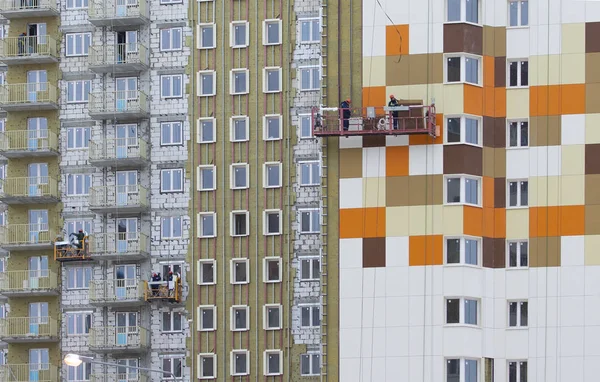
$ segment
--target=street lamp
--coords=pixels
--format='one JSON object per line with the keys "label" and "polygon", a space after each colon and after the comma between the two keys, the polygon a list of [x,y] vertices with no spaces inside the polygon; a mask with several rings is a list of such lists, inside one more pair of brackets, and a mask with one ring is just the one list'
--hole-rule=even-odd
{"label": "street lamp", "polygon": [[178,378],[172,372],[160,370],[130,366],[125,366],[114,363],[104,362],[94,360],[94,358],[86,356],[82,356],[77,354],[68,353],[64,358],[64,362],[67,366],[76,367],[80,366],[84,362],[101,365],[112,366],[118,367],[122,366],[128,369],[132,369],[149,372],[154,372],[158,373],[167,374],[169,377],[177,380]]}

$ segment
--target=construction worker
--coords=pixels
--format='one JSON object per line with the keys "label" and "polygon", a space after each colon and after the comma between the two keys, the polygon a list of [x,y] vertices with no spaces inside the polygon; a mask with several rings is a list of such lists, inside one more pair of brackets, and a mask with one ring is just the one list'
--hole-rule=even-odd
{"label": "construction worker", "polygon": [[[399,119],[398,121],[399,116],[399,112],[397,111],[392,111],[393,123],[393,129],[396,130],[398,129],[398,125]],[[400,106],[400,105],[398,101],[393,94],[389,96],[390,100],[388,104],[388,107],[396,107]]]}
{"label": "construction worker", "polygon": [[85,236],[86,236],[82,229],[79,229],[78,233],[73,233],[78,241],[77,245],[79,249],[81,249],[83,248],[84,240]]}
{"label": "construction worker", "polygon": [[342,112],[343,124],[343,130],[348,132],[349,128],[349,120],[351,116],[351,111],[350,106],[351,108],[351,102],[350,98],[348,98],[340,104],[340,108]]}

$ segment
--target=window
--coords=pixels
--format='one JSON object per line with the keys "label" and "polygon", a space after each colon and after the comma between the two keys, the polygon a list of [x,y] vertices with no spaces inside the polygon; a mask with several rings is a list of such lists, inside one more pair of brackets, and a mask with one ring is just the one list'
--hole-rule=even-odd
{"label": "window", "polygon": [[265,236],[280,235],[282,232],[282,227],[281,210],[265,210],[264,213],[264,224],[263,231]]}
{"label": "window", "polygon": [[161,172],[161,192],[183,192],[183,169],[162,169]]}
{"label": "window", "polygon": [[248,34],[249,27],[249,23],[246,21],[235,21],[231,23],[230,40],[230,46],[234,48],[241,48],[249,46],[249,32]]}
{"label": "window", "polygon": [[303,281],[320,280],[320,258],[316,257],[307,257],[305,258],[301,258],[299,262],[300,264],[300,279]]}
{"label": "window", "polygon": [[216,284],[216,261],[212,259],[203,259],[198,261],[198,285],[212,285]]}
{"label": "window", "polygon": [[303,43],[313,43],[320,42],[320,24],[318,18],[311,19],[299,19],[300,27],[300,41]]}
{"label": "window", "polygon": [[521,147],[528,147],[528,121],[508,121],[508,145],[510,148]]}
{"label": "window", "polygon": [[230,282],[232,284],[249,284],[249,260],[242,258],[231,259],[231,263]]}
{"label": "window", "polygon": [[275,19],[264,20],[263,27],[263,45],[277,45],[281,44],[282,36],[282,24],[281,20]]}
{"label": "window", "polygon": [[479,23],[480,5],[480,0],[447,0],[447,22],[466,22],[478,24]]}
{"label": "window", "polygon": [[182,321],[183,321],[181,312],[172,311],[162,312],[162,332],[180,332],[183,330],[182,325]]}
{"label": "window", "polygon": [[160,4],[162,5],[177,4],[181,4],[182,2],[182,0],[160,0]]}
{"label": "window", "polygon": [[0,132],[5,132],[6,122],[6,118],[0,118]]}
{"label": "window", "polygon": [[231,331],[244,331],[249,330],[249,306],[244,306],[239,305],[237,306],[231,306]]}
{"label": "window", "polygon": [[88,334],[91,327],[92,318],[92,314],[89,312],[74,312],[70,313],[66,313],[67,319],[67,335],[83,335]]}
{"label": "window", "polygon": [[320,327],[320,305],[307,305],[305,306],[300,306],[301,314],[301,327],[307,328],[312,327]]}
{"label": "window", "polygon": [[183,365],[185,361],[185,356],[166,356],[162,359],[163,361],[162,370],[170,374],[163,374],[162,380],[173,380],[176,378],[181,378],[183,373]]}
{"label": "window", "polygon": [[281,89],[282,79],[282,71],[280,67],[269,67],[263,69],[263,82],[264,80],[263,88],[263,92],[268,93],[274,93],[281,92],[282,88]]}
{"label": "window", "polygon": [[300,233],[320,233],[320,218],[319,209],[303,209],[299,210],[300,218]]}
{"label": "window", "polygon": [[230,118],[230,142],[241,142],[249,140],[249,118],[245,116],[239,116]]}
{"label": "window", "polygon": [[216,330],[216,306],[208,306],[198,306],[198,318],[199,316],[198,329],[200,331],[212,331]]}
{"label": "window", "polygon": [[179,74],[175,75],[161,75],[161,98],[165,99],[176,98],[183,98],[183,75]]}
{"label": "window", "polygon": [[174,28],[160,29],[160,52],[177,51],[182,50],[182,27],[176,27]]}
{"label": "window", "polygon": [[508,259],[507,263],[509,268],[519,268],[528,267],[528,241],[508,241]]}
{"label": "window", "polygon": [[283,352],[280,350],[266,350],[264,353],[264,374],[267,376],[271,376],[282,375],[283,365]]}
{"label": "window", "polygon": [[508,203],[509,207],[524,207],[528,206],[528,181],[524,180],[508,180]]}
{"label": "window", "polygon": [[215,118],[199,118],[197,121],[197,143],[214,143],[216,140],[216,122]]}
{"label": "window", "polygon": [[278,140],[282,139],[282,115],[265,115],[263,121],[264,126],[263,131],[263,140]]}
{"label": "window", "polygon": [[230,94],[235,95],[248,94],[249,86],[249,73],[248,69],[232,69],[230,73]]}
{"label": "window", "polygon": [[445,190],[446,196],[446,204],[453,204],[462,203],[480,206],[480,180],[481,179],[467,176],[450,176],[446,178]]}
{"label": "window", "polygon": [[263,325],[265,330],[277,330],[282,328],[282,306],[280,305],[269,304],[264,306],[264,311],[263,318],[264,320]]}
{"label": "window", "polygon": [[183,145],[183,124],[180,120],[176,122],[161,122],[161,146]]}
{"label": "window", "polygon": [[281,257],[268,257],[264,259],[263,280],[266,283],[276,283],[281,281]]}
{"label": "window", "polygon": [[199,379],[217,379],[216,354],[210,353],[202,353],[198,355],[198,361]]}
{"label": "window", "polygon": [[216,47],[215,41],[215,24],[198,24],[197,49],[212,49]]}
{"label": "window", "polygon": [[300,134],[300,139],[308,139],[313,138],[312,132],[312,128],[311,124],[312,116],[310,115],[300,115],[299,118],[299,124],[300,128],[299,136]]}
{"label": "window", "polygon": [[478,382],[478,360],[470,359],[447,359],[446,372],[446,382]]}
{"label": "window", "polygon": [[241,376],[249,374],[249,351],[245,350],[232,350],[231,353],[231,376]]}
{"label": "window", "polygon": [[528,372],[528,365],[527,361],[508,361],[508,382],[527,382]]}
{"label": "window", "polygon": [[446,238],[445,242],[446,258],[446,264],[458,264],[479,265],[480,261],[479,257],[481,244],[480,239],[470,238]]}
{"label": "window", "polygon": [[91,89],[91,81],[87,80],[83,81],[67,81],[67,103],[87,103]]}
{"label": "window", "polygon": [[509,301],[509,308],[508,327],[528,327],[528,301]]}
{"label": "window", "polygon": [[301,376],[313,376],[320,375],[320,353],[308,353],[300,355],[300,360]]}
{"label": "window", "polygon": [[465,298],[446,298],[446,324],[455,324],[478,325],[478,300]]}
{"label": "window", "polygon": [[212,212],[205,212],[197,214],[198,236],[200,238],[211,238],[216,237],[216,213]]}
{"label": "window", "polygon": [[248,236],[249,234],[249,211],[232,211],[231,214],[231,236],[235,237]]}
{"label": "window", "polygon": [[445,131],[446,135],[446,143],[450,144],[459,143],[476,145],[481,146],[481,141],[482,133],[481,135],[482,125],[480,117],[460,116],[446,118],[446,127]]}
{"label": "window", "polygon": [[183,237],[182,217],[161,217],[161,239],[176,239]]}
{"label": "window", "polygon": [[528,87],[528,61],[524,60],[517,61],[508,61],[508,77],[507,81],[508,87]]}
{"label": "window", "polygon": [[449,56],[446,56],[446,83],[456,83],[463,82],[478,85],[481,83],[481,58],[476,56],[466,55],[453,55]]}
{"label": "window", "polygon": [[320,165],[319,161],[311,161],[307,162],[299,162],[300,170],[300,186],[316,186],[321,184],[320,173]]}
{"label": "window", "polygon": [[67,0],[66,4],[66,8],[67,10],[78,9],[83,9],[88,8],[88,0]]}
{"label": "window", "polygon": [[89,148],[89,142],[91,138],[91,128],[87,127],[81,128],[67,128],[67,149],[71,150],[74,149],[85,149]]}
{"label": "window", "polygon": [[279,162],[268,162],[264,164],[263,171],[263,186],[266,188],[277,188],[281,187],[282,171],[282,164]]}
{"label": "window", "polygon": [[92,34],[88,32],[89,33],[74,33],[66,34],[66,56],[70,57],[79,56],[87,56],[89,53],[89,49],[91,42]]}
{"label": "window", "polygon": [[230,185],[231,189],[245,189],[249,187],[249,165],[244,163],[242,164],[231,164],[231,171],[230,175],[231,183]]}
{"label": "window", "polygon": [[92,221],[90,220],[84,220],[80,221],[68,221],[66,225],[66,228],[67,234],[74,233],[78,233],[79,229],[83,229],[84,232],[91,233],[92,231]]}
{"label": "window", "polygon": [[511,0],[508,4],[509,23],[508,24],[509,27],[528,26],[528,0]]}
{"label": "window", "polygon": [[74,382],[89,381],[91,378],[91,374],[92,368],[90,363],[83,362],[78,367],[67,366],[67,382]]}
{"label": "window", "polygon": [[320,89],[320,67],[306,67],[299,69],[300,85],[300,90],[305,91],[311,91]]}
{"label": "window", "polygon": [[67,196],[83,196],[89,194],[89,189],[91,186],[91,174],[68,174],[67,177]]}
{"label": "window", "polygon": [[216,190],[216,167],[213,165],[202,165],[198,167],[198,173],[197,180],[198,184],[197,185],[198,191],[209,191]]}
{"label": "window", "polygon": [[197,94],[199,97],[214,96],[216,93],[216,72],[208,70],[206,71],[199,71],[197,74]]}

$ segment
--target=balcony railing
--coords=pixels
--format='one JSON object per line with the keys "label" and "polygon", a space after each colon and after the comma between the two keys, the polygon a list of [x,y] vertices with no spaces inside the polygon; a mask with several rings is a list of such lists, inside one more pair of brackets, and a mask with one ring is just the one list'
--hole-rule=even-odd
{"label": "balcony railing", "polygon": [[147,117],[149,113],[148,97],[144,92],[136,90],[119,90],[117,91],[95,92],[89,94],[88,112],[90,116],[95,119],[114,119],[118,120],[129,119],[142,119]]}
{"label": "balcony railing", "polygon": [[30,36],[8,37],[4,39],[0,45],[0,60],[10,65],[28,64],[26,63],[36,64],[58,62],[57,43],[55,39],[47,35],[41,36]]}
{"label": "balcony railing", "polygon": [[137,165],[141,166],[148,161],[148,146],[145,140],[135,137],[131,138],[116,138],[103,140],[99,142],[90,141],[89,158],[90,162],[96,165],[108,166],[118,163],[119,167],[130,165],[130,166]]}
{"label": "balcony railing", "polygon": [[58,293],[58,279],[56,273],[49,270],[20,270],[18,271],[7,271],[0,273],[0,293],[6,296],[29,295],[54,295]]}
{"label": "balcony railing", "polygon": [[40,364],[35,363],[31,364],[8,364],[0,365],[0,382],[28,382],[32,381],[39,382],[54,382],[59,381],[58,373],[58,369],[56,366],[49,364]]}
{"label": "balcony railing", "polygon": [[49,110],[58,108],[58,89],[54,84],[47,82],[41,82],[37,83],[30,83],[8,84],[0,85],[0,107],[8,111],[31,110]]}
{"label": "balcony railing", "polygon": [[102,212],[112,212],[116,211],[138,213],[145,210],[149,207],[148,193],[146,188],[139,185],[124,185],[120,186],[108,186],[94,187],[90,188],[89,208],[93,210],[98,210]]}
{"label": "balcony railing", "polygon": [[[149,380],[147,376],[143,374],[139,373],[132,372],[130,373],[104,374],[91,374],[89,382],[148,382]],[[122,367],[125,368],[125,366]]]}
{"label": "balcony railing", "polygon": [[120,232],[118,233],[113,233],[95,234],[90,237],[89,242],[89,253],[95,259],[103,259],[110,260],[119,259],[138,260],[149,256],[149,240],[148,236],[142,233],[134,232]]}
{"label": "balcony railing", "polygon": [[0,153],[7,158],[13,158],[39,156],[52,155],[58,155],[58,138],[56,133],[50,130],[15,130],[0,132]]}
{"label": "balcony railing", "polygon": [[148,22],[148,8],[146,0],[129,1],[123,2],[112,0],[89,0],[88,18],[91,23],[96,26],[106,26],[111,25],[115,26],[140,25],[144,24]]}
{"label": "balcony railing", "polygon": [[0,200],[8,204],[39,203],[48,203],[57,202],[60,198],[58,188],[58,182],[53,178],[46,176],[38,177],[25,177],[0,179]]}
{"label": "balcony railing", "polygon": [[5,18],[10,19],[32,17],[45,17],[56,16],[59,14],[56,1],[52,0],[0,0],[0,12]]}
{"label": "balcony railing", "polygon": [[0,339],[8,343],[15,342],[40,341],[57,340],[58,336],[58,325],[56,320],[49,317],[10,317],[6,318],[0,319]]}
{"label": "balcony railing", "polygon": [[108,327],[94,327],[90,329],[89,336],[89,346],[91,350],[113,352],[121,350],[142,350],[148,348],[150,343],[149,332],[147,329],[137,326],[112,326]]}
{"label": "balcony railing", "polygon": [[113,279],[111,280],[91,280],[89,286],[89,299],[91,304],[102,305],[121,304],[144,303],[144,285],[143,281],[136,279]]}
{"label": "balcony railing", "polygon": [[0,226],[0,246],[7,250],[11,250],[18,249],[23,250],[28,249],[35,250],[47,248],[52,249],[53,242],[56,237],[56,232],[53,227],[56,227],[56,224],[40,223],[34,223],[32,224],[9,224],[4,226]]}
{"label": "balcony railing", "polygon": [[99,73],[119,73],[138,72],[148,69],[149,60],[148,51],[145,45],[137,43],[119,43],[121,44],[103,45],[90,47],[89,54],[89,64],[90,70]]}

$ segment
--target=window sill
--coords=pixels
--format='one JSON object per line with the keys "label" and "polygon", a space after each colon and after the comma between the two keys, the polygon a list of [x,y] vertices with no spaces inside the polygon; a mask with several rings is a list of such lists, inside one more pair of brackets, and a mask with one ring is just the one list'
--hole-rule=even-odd
{"label": "window sill", "polygon": [[530,148],[530,146],[507,146],[506,149],[509,150],[525,150]]}
{"label": "window sill", "polygon": [[211,328],[209,329],[203,328],[198,330],[201,332],[211,332],[216,331],[216,328]]}
{"label": "window sill", "polygon": [[231,46],[232,49],[243,49],[249,47],[249,45],[234,45],[236,46]]}
{"label": "window sill", "polygon": [[451,264],[446,263],[443,265],[449,268],[464,268],[479,269],[479,270],[483,269],[483,267],[479,265],[466,264],[462,263],[449,263]]}
{"label": "window sill", "polygon": [[262,45],[267,46],[277,46],[282,45],[282,42],[278,42],[276,43],[265,43]]}
{"label": "window sill", "polygon": [[[249,139],[246,139],[242,140],[230,140],[231,143],[242,143],[249,142]],[[213,143],[215,143],[214,141]]]}
{"label": "window sill", "polygon": [[278,138],[265,138],[264,141],[267,142],[271,142],[283,140],[282,139],[281,137],[276,137]]}
{"label": "window sill", "polygon": [[524,331],[529,329],[529,327],[527,326],[520,326],[510,327],[510,326],[506,328],[506,330],[517,331]]}
{"label": "window sill", "polygon": [[[200,239],[206,239],[215,238],[218,236],[214,235],[212,236],[199,236]],[[212,284],[199,284],[202,285],[214,285]]]}
{"label": "window sill", "polygon": [[210,283],[200,283],[197,285],[204,286],[216,285],[216,282],[212,282]]}
{"label": "window sill", "polygon": [[263,187],[266,189],[277,189],[283,187],[280,185],[276,185],[272,186],[266,185]]}
{"label": "window sill", "polygon": [[520,90],[529,89],[529,85],[525,86],[506,86],[506,90]]}
{"label": "window sill", "polygon": [[505,206],[506,210],[520,210],[529,209],[529,206]]}
{"label": "window sill", "polygon": [[529,29],[529,25],[521,26],[522,25],[518,25],[516,26],[509,26],[505,27],[507,31],[508,30],[514,30],[525,29]]}
{"label": "window sill", "polygon": [[209,97],[216,96],[216,93],[212,94],[199,94],[198,97]]}
{"label": "window sill", "polygon": [[463,81],[456,81],[452,82],[444,81],[443,85],[469,85],[482,88],[484,86],[479,83],[473,83],[462,80]]}
{"label": "window sill", "polygon": [[201,141],[197,143],[199,144],[212,144],[217,142],[213,140],[211,141]]}
{"label": "window sill", "polygon": [[282,281],[280,280],[266,280],[262,282],[269,284],[274,284],[279,283]]}
{"label": "window sill", "polygon": [[444,327],[447,328],[468,328],[481,330],[482,329],[481,326],[477,325],[467,324],[460,323],[456,324],[444,324]]}
{"label": "window sill", "polygon": [[197,48],[200,50],[205,50],[216,49],[216,46],[212,46],[214,47],[203,47]]}
{"label": "window sill", "polygon": [[504,269],[507,271],[515,272],[522,271],[527,271],[529,270],[529,266],[516,267],[512,267],[508,266]]}
{"label": "window sill", "polygon": [[233,332],[244,332],[249,331],[249,328],[235,328],[230,330]]}
{"label": "window sill", "polygon": [[247,95],[250,93],[248,92],[231,92],[230,95],[233,96],[238,96]]}
{"label": "window sill", "polygon": [[452,203],[446,202],[443,204],[446,206],[468,206],[478,208],[482,208],[482,206],[480,205],[470,203],[462,202],[456,202]]}
{"label": "window sill", "polygon": [[250,283],[247,281],[243,282],[233,282],[230,284],[235,285],[247,285]]}
{"label": "window sill", "polygon": [[280,90],[273,90],[271,91],[262,91],[266,94],[274,94],[279,93],[282,91]]}
{"label": "window sill", "polygon": [[464,145],[481,148],[483,147],[482,144],[475,144],[467,142],[461,141],[459,142],[444,142],[444,144],[449,146],[460,145]]}
{"label": "window sill", "polygon": [[275,233],[264,233],[264,236],[279,236],[282,234],[279,232]]}

